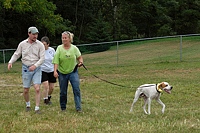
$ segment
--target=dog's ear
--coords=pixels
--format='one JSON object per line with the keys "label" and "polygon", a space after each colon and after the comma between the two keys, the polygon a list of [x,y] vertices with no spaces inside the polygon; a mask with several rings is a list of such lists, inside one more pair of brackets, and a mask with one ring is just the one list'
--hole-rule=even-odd
{"label": "dog's ear", "polygon": [[158,89],[162,88],[162,83],[161,83],[159,84],[158,85]]}
{"label": "dog's ear", "polygon": [[164,82],[161,83],[162,88],[165,88],[166,86]]}
{"label": "dog's ear", "polygon": [[158,88],[163,88],[167,86],[165,85],[164,82],[160,83],[158,86]]}

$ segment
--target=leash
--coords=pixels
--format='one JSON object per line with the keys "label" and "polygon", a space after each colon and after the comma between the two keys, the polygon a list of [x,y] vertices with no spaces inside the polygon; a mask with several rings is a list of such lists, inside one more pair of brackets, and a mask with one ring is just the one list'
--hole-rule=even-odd
{"label": "leash", "polygon": [[88,70],[84,64],[82,64],[82,65],[86,71],[87,71],[93,76],[96,78],[101,80],[107,83],[121,87],[129,88],[131,88],[123,85],[122,85],[111,82],[101,78],[93,74]]}

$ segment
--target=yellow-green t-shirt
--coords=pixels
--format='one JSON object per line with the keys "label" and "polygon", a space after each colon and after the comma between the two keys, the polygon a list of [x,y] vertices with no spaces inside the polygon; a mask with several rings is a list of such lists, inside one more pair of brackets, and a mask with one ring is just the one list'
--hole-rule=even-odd
{"label": "yellow-green t-shirt", "polygon": [[56,50],[56,52],[53,59],[52,63],[54,64],[58,64],[58,71],[62,73],[62,74],[66,74],[71,73],[74,69],[77,63],[77,59],[80,55],[81,57],[81,52],[79,50],[75,45],[71,44],[70,48],[68,50],[64,49],[63,45],[59,45]]}

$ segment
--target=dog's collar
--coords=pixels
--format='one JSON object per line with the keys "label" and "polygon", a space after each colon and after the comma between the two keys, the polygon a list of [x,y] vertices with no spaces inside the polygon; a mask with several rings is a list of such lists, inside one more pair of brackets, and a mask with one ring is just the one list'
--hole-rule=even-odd
{"label": "dog's collar", "polygon": [[161,84],[156,84],[156,91],[159,93],[163,92],[162,91],[161,87],[160,89],[159,86]]}

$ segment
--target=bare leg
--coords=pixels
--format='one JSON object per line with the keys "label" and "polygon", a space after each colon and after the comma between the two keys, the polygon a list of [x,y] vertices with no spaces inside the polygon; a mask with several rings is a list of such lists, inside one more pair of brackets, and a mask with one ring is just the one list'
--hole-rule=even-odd
{"label": "bare leg", "polygon": [[49,90],[48,95],[51,95],[54,89],[54,83],[49,83]]}
{"label": "bare leg", "polygon": [[39,84],[35,84],[34,86],[35,90],[35,94],[36,106],[39,107],[40,101],[40,85]]}
{"label": "bare leg", "polygon": [[42,83],[43,89],[44,87],[43,94],[43,98],[47,98],[48,97],[49,87],[48,81],[46,81]]}
{"label": "bare leg", "polygon": [[23,91],[24,98],[26,102],[29,102],[29,88],[24,88],[24,93]]}

